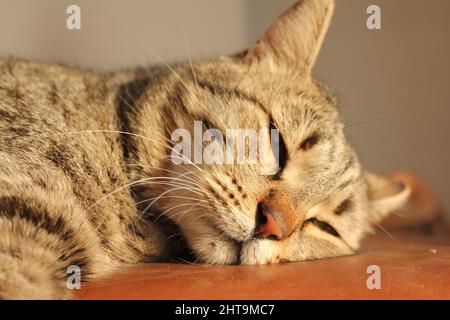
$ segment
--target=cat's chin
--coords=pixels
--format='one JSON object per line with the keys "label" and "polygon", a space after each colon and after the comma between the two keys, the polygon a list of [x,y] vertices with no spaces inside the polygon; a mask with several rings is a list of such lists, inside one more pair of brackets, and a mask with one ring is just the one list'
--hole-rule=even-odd
{"label": "cat's chin", "polygon": [[256,240],[256,239],[242,244],[240,255],[240,264],[248,265],[269,264],[277,263],[281,262],[279,249],[277,243],[272,240]]}
{"label": "cat's chin", "polygon": [[241,243],[231,239],[220,239],[213,242],[202,242],[198,241],[193,244],[193,248],[201,262],[208,264],[239,264],[248,265],[269,264],[282,262],[279,257],[280,257],[275,244],[270,240],[253,240]]}
{"label": "cat's chin", "polygon": [[199,259],[204,263],[211,264],[240,264],[247,265],[270,264],[282,262],[276,244],[271,240],[253,240],[241,243],[231,239],[226,240],[220,239],[219,241],[215,240],[214,245],[210,243],[199,246],[198,242],[194,250],[198,255]]}
{"label": "cat's chin", "polygon": [[231,239],[214,239],[212,242],[211,239],[202,239],[191,243],[191,247],[195,253],[198,258],[198,261],[208,264],[235,264],[239,263],[239,259],[241,248],[240,243],[237,242]]}

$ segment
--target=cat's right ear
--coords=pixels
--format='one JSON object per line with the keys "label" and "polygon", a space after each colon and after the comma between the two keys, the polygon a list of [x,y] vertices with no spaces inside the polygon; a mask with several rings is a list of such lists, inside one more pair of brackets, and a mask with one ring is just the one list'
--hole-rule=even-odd
{"label": "cat's right ear", "polygon": [[366,170],[364,173],[365,179],[367,184],[371,210],[371,214],[374,221],[379,222],[382,220],[392,212],[400,209],[406,205],[409,199],[411,192],[410,187],[403,182],[398,180],[397,181],[381,176],[375,174]]}
{"label": "cat's right ear", "polygon": [[309,74],[315,62],[330,22],[334,7],[334,0],[301,0],[281,15],[259,40],[259,41],[248,49],[245,54],[245,60],[251,63],[265,62],[269,65],[282,65],[290,68],[294,68],[300,72]]}

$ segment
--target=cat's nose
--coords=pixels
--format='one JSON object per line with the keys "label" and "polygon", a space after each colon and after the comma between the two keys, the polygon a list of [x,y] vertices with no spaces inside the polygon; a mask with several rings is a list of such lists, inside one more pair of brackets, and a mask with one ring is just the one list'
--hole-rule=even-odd
{"label": "cat's nose", "polygon": [[279,224],[273,214],[267,211],[262,210],[258,218],[257,225],[255,231],[255,238],[261,238],[274,239],[278,240],[283,238],[283,233]]}
{"label": "cat's nose", "polygon": [[261,204],[258,209],[257,215],[256,226],[254,236],[256,238],[264,239],[281,240],[285,238],[291,234],[293,228],[286,222],[290,219],[286,219],[286,213],[267,205]]}

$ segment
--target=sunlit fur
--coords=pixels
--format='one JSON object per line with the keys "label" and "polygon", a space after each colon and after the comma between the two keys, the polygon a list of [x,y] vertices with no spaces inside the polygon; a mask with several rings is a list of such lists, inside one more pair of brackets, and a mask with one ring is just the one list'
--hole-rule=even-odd
{"label": "sunlit fur", "polygon": [[[254,46],[237,55],[171,66],[166,65],[119,73],[98,73],[60,66],[25,62],[13,59],[0,60],[0,298],[63,298],[69,296],[65,283],[67,266],[75,264],[81,267],[83,280],[108,273],[121,265],[143,261],[170,260],[179,258],[179,235],[185,241],[196,262],[216,264],[259,264],[306,260],[352,254],[358,249],[362,237],[385,215],[404,203],[409,190],[364,171],[346,138],[335,99],[310,75],[331,17],[333,0],[303,0],[282,15]],[[260,175],[259,165],[237,165],[175,164],[170,157],[174,142],[169,140],[174,129],[184,128],[192,131],[196,119],[224,132],[229,128],[252,129],[269,129],[271,120],[279,130],[287,149],[288,161],[278,177]],[[258,204],[268,199],[275,206],[289,212],[296,227],[284,240],[258,239],[254,237]],[[176,227],[166,225],[170,220]]]}

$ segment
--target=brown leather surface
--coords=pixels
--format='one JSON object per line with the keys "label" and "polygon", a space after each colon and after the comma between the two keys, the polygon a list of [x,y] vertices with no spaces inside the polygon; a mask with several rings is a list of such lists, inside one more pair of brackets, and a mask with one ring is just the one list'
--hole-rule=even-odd
{"label": "brown leather surface", "polygon": [[[77,299],[450,299],[450,238],[446,232],[431,236],[415,233],[396,233],[391,237],[384,233],[368,239],[361,252],[353,256],[322,260],[274,265],[250,266],[215,266],[172,264],[144,264],[133,266],[106,279],[86,284],[76,294]],[[381,289],[368,290],[366,283],[368,276],[367,267],[371,265],[378,265],[381,269]]]}

